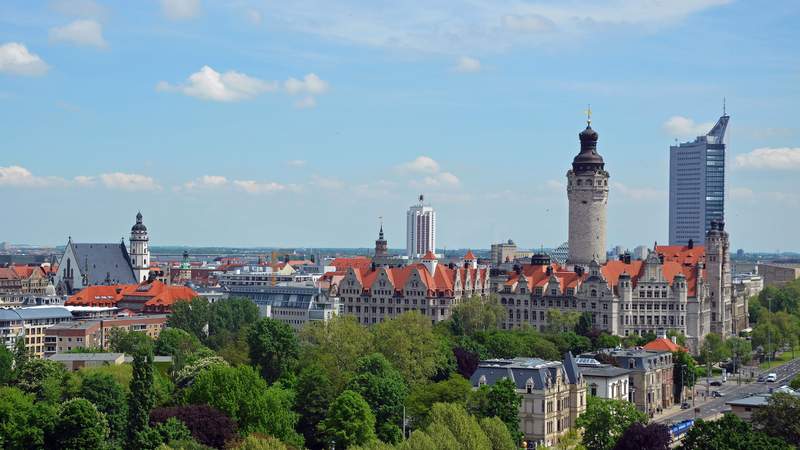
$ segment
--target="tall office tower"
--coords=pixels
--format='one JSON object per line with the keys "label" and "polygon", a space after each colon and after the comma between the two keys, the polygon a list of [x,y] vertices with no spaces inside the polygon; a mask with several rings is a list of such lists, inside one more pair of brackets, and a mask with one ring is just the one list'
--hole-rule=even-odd
{"label": "tall office tower", "polygon": [[435,253],[436,245],[436,214],[434,209],[428,205],[424,205],[424,196],[420,195],[418,204],[410,207],[407,213],[407,255],[411,258],[420,258],[425,255],[428,251]]}
{"label": "tall office tower", "polygon": [[143,218],[140,212],[136,216],[136,224],[131,228],[130,243],[130,249],[129,256],[134,275],[137,283],[148,280],[149,272],[150,255],[149,248],[149,238],[146,226],[143,223]]}
{"label": "tall office tower", "polygon": [[725,181],[725,159],[726,145],[724,141],[726,129],[730,118],[723,110],[723,114],[708,134],[697,137],[694,141],[682,143],[670,147],[669,240],[671,245],[687,245],[690,239],[696,244],[704,244],[707,231],[711,229],[711,220],[724,221]]}
{"label": "tall office tower", "polygon": [[572,168],[567,174],[568,181],[567,190],[569,202],[569,219],[568,252],[567,264],[587,265],[594,260],[601,264],[606,261],[606,214],[609,188],[608,184],[609,174],[604,168],[603,157],[596,151],[598,135],[591,127],[589,118],[585,129],[579,135],[581,146],[580,153],[573,159]]}

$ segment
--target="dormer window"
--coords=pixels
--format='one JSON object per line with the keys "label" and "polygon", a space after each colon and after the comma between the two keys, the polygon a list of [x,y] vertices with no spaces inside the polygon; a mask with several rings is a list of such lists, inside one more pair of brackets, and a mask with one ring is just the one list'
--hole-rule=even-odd
{"label": "dormer window", "polygon": [[529,378],[526,383],[526,391],[528,394],[532,394],[534,389],[534,384],[532,378]]}
{"label": "dormer window", "polygon": [[486,384],[486,379],[485,375],[483,375],[479,378],[478,385],[479,387],[487,385]]}

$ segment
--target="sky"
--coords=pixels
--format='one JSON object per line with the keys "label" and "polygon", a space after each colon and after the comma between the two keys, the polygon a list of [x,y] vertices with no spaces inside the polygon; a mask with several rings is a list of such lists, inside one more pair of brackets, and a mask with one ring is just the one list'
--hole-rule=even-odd
{"label": "sky", "polygon": [[372,247],[381,216],[390,248],[405,247],[405,212],[421,193],[437,211],[439,248],[488,248],[491,243],[513,239],[522,248],[554,247],[567,240],[566,173],[577,151],[588,104],[611,182],[608,210],[608,244],[630,247],[667,242],[669,145],[706,133],[721,114],[725,98],[729,115],[727,219],[733,250],[800,250],[797,225],[800,220],[800,130],[797,119],[800,100],[800,3],[721,0],[500,0],[362,1],[154,0],[101,2],[89,0],[5,1],[0,4],[0,241],[60,246],[71,236],[78,242],[113,242],[128,234],[137,211],[142,211],[153,245]]}

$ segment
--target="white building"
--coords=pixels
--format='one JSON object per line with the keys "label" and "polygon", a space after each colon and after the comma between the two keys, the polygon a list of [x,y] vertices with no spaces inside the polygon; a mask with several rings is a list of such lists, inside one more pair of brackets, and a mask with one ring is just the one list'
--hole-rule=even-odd
{"label": "white building", "polygon": [[424,196],[420,195],[418,204],[410,207],[407,213],[407,254],[409,258],[420,258],[429,251],[435,254],[436,244],[436,214],[434,209],[428,205],[424,205]]}
{"label": "white building", "polygon": [[576,360],[581,374],[586,382],[588,394],[599,398],[625,401],[629,401],[629,378],[630,370],[618,367],[608,364],[603,364],[592,358],[578,357]]}

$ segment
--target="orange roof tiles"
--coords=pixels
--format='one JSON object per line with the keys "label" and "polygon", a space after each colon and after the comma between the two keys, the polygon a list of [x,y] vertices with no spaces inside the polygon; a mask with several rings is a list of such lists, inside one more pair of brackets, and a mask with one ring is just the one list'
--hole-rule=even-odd
{"label": "orange roof tiles", "polygon": [[668,338],[658,338],[652,341],[651,341],[644,345],[644,350],[661,351],[665,351],[674,352],[679,351],[686,352],[687,349],[679,345]]}
{"label": "orange roof tiles", "polygon": [[144,302],[145,311],[158,308],[163,311],[167,311],[172,304],[179,300],[189,300],[197,296],[196,292],[186,286],[169,286],[159,281],[154,281],[150,283],[119,285],[100,285],[87,287],[72,296],[64,304],[68,306],[115,306],[124,299],[141,298]]}
{"label": "orange roof tiles", "polygon": [[474,269],[458,268],[452,269],[443,264],[438,264],[432,276],[424,264],[418,263],[403,267],[392,268],[364,269],[350,268],[354,276],[359,282],[364,290],[369,290],[381,273],[385,272],[387,280],[392,284],[395,290],[402,291],[408,280],[414,273],[418,274],[420,281],[424,284],[428,291],[437,292],[444,292],[452,295],[457,277],[461,280],[462,284],[469,278],[469,286],[474,286],[477,281],[485,282],[488,275],[485,269]]}
{"label": "orange roof tiles", "polygon": [[469,249],[464,257],[464,260],[475,260],[476,258],[472,251],[470,250]]}
{"label": "orange roof tiles", "polygon": [[337,271],[345,270],[350,267],[359,268],[369,268],[373,262],[370,258],[361,256],[355,257],[338,257],[334,259],[330,264],[335,267]]}
{"label": "orange roof tiles", "polygon": [[422,259],[423,261],[430,260],[435,260],[437,259],[435,255],[432,251],[428,250],[425,254]]}

